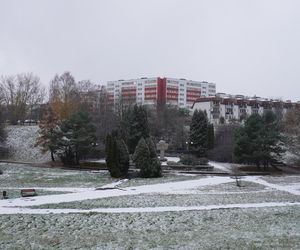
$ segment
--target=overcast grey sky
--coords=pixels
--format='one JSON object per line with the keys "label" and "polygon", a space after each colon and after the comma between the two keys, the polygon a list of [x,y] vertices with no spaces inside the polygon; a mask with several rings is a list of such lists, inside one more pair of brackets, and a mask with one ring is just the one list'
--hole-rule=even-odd
{"label": "overcast grey sky", "polygon": [[99,0],[95,1],[89,0],[0,0],[0,75],[12,74],[24,72],[33,72],[41,77],[42,82],[47,84],[56,73],[62,73],[67,70],[72,72],[77,80],[89,79],[97,83],[105,84],[109,80],[125,79],[142,77],[163,76],[211,81],[217,83],[217,91],[235,94],[255,95],[266,97],[300,100],[300,0],[294,0]]}

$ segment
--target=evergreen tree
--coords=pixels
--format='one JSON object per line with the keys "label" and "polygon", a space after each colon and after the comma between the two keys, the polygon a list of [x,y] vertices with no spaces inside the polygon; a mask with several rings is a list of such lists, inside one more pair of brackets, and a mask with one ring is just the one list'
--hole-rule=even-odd
{"label": "evergreen tree", "polygon": [[119,138],[117,138],[116,141],[116,143],[118,151],[118,164],[120,171],[120,175],[121,177],[125,177],[127,175],[129,167],[129,154],[128,149],[123,139]]}
{"label": "evergreen tree", "polygon": [[117,149],[116,144],[112,135],[110,134],[108,134],[106,138],[106,164],[111,176],[114,177],[118,175],[119,175],[119,171],[118,171],[116,162],[117,160],[116,153],[117,155]]}
{"label": "evergreen tree", "polygon": [[150,161],[151,169],[151,170],[149,174],[149,177],[161,177],[162,173],[160,160],[158,159],[157,154],[156,148],[154,143],[152,139],[150,137],[145,139],[146,143],[149,149],[150,156],[151,162]]}
{"label": "evergreen tree", "polygon": [[234,151],[235,160],[239,162],[250,163],[255,163],[259,167],[262,163],[264,166],[268,166],[271,160],[278,156],[283,152],[280,143],[281,139],[278,122],[276,116],[273,112],[267,112],[262,116],[257,114],[253,114],[245,121],[245,125],[238,130],[236,135]]}
{"label": "evergreen tree", "polygon": [[130,154],[134,153],[136,147],[139,141],[142,137],[146,138],[149,137],[149,129],[148,122],[147,113],[144,107],[135,105],[130,113],[129,121],[128,138],[128,146]]}
{"label": "evergreen tree", "polygon": [[207,146],[208,144],[208,149],[213,149],[214,147],[214,128],[213,124],[209,124],[208,127],[208,134],[207,138],[208,142]]}
{"label": "evergreen tree", "polygon": [[258,167],[260,164],[260,159],[262,140],[261,136],[261,132],[263,129],[263,122],[261,116],[257,114],[253,114],[245,121],[245,125],[238,130],[236,135],[235,142],[234,152],[235,160],[238,162],[251,163],[255,163]]}
{"label": "evergreen tree", "polygon": [[129,155],[127,147],[125,143],[122,139],[118,138],[117,134],[113,133],[112,135],[107,135],[106,144],[106,163],[111,176],[117,178],[124,177],[127,175],[129,167]]}
{"label": "evergreen tree", "polygon": [[157,151],[155,145],[153,141],[153,140],[149,137],[145,139],[145,141],[149,149],[151,159],[152,158],[157,158]]}
{"label": "evergreen tree", "polygon": [[139,142],[134,153],[133,158],[134,161],[136,165],[136,167],[140,169],[140,176],[144,178],[148,178],[159,177],[161,176],[161,167],[160,162],[157,157],[154,144],[152,140],[148,137],[146,140],[142,137]]}
{"label": "evergreen tree", "polygon": [[193,114],[191,123],[190,128],[190,140],[192,152],[199,157],[207,156],[206,155],[206,154],[208,147],[208,122],[206,112],[204,112],[200,110],[195,110],[194,114]]}
{"label": "evergreen tree", "polygon": [[69,119],[65,120],[57,125],[52,119],[54,119],[53,117],[44,123],[40,132],[41,134],[37,144],[49,149],[53,154],[57,154],[65,165],[79,164],[79,160],[85,157],[95,146],[96,142],[95,127],[93,124],[91,119],[87,113],[79,112],[71,115]]}
{"label": "evergreen tree", "polygon": [[[71,115],[69,119],[65,120],[62,124],[61,128],[63,135],[66,140],[63,140],[63,144],[67,146],[67,149],[70,154],[72,154],[76,164],[79,164],[79,160],[81,159],[95,147],[96,141],[96,134],[95,136],[96,129],[92,122],[91,117],[87,113],[83,112],[79,112]],[[73,158],[71,156],[70,160]]]}
{"label": "evergreen tree", "polygon": [[284,129],[285,136],[284,138],[286,148],[287,146],[288,151],[292,153],[294,156],[293,162],[294,160],[297,165],[300,163],[300,109],[299,107],[295,107],[287,112],[286,116],[285,114]]}
{"label": "evergreen tree", "polygon": [[268,111],[263,114],[262,118],[264,126],[263,129],[262,136],[263,140],[262,147],[262,158],[261,160],[264,166],[268,166],[270,161],[271,161],[278,156],[280,157],[280,156],[284,151],[282,148],[281,141],[282,143],[282,137],[280,133],[280,124],[279,120],[277,116],[274,112],[270,111]]}
{"label": "evergreen tree", "polygon": [[133,155],[133,160],[135,164],[136,168],[140,169],[144,167],[142,166],[149,164],[150,160],[150,152],[146,142],[144,138],[141,138],[138,143],[138,144],[135,149],[135,151]]}

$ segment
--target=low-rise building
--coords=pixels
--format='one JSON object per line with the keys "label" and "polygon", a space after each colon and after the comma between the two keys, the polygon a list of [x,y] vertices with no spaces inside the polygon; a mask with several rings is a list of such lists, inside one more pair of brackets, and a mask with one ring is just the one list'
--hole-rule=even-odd
{"label": "low-rise building", "polygon": [[252,114],[256,113],[261,115],[268,110],[272,111],[278,115],[283,117],[288,110],[292,108],[300,105],[300,103],[294,103],[290,101],[286,101],[269,99],[256,97],[247,97],[240,95],[228,95],[221,93],[215,96],[211,97],[205,97],[197,99],[194,103],[192,107],[192,111],[199,110],[206,111],[208,118],[210,122],[216,125],[222,123],[239,122],[243,122],[246,118]]}

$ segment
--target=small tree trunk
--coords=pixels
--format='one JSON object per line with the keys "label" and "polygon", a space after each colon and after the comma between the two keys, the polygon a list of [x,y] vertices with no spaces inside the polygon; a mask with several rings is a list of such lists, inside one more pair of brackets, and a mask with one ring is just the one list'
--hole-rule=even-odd
{"label": "small tree trunk", "polygon": [[54,155],[53,151],[51,151],[51,158],[53,162],[55,162]]}
{"label": "small tree trunk", "polygon": [[76,164],[79,165],[79,161],[78,152],[75,152]]}
{"label": "small tree trunk", "polygon": [[258,161],[256,161],[256,165],[259,170],[260,168],[260,162]]}

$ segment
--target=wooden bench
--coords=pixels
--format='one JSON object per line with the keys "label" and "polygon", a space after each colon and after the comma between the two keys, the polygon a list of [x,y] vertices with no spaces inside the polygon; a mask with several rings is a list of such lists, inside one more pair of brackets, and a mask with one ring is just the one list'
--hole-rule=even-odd
{"label": "wooden bench", "polygon": [[3,191],[2,193],[3,197],[3,199],[8,199],[7,191]]}
{"label": "wooden bench", "polygon": [[21,189],[21,196],[23,197],[27,197],[36,196],[37,194],[35,189]]}

